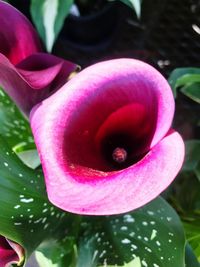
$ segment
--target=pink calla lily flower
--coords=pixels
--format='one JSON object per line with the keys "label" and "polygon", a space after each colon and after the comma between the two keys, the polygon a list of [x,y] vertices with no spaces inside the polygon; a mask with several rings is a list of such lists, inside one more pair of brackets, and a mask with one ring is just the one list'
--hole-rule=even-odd
{"label": "pink calla lily flower", "polygon": [[24,260],[24,251],[22,247],[18,244],[0,235],[0,266],[3,267],[10,267],[12,263],[13,264],[18,264],[23,262]]}
{"label": "pink calla lily flower", "polygon": [[0,84],[3,88],[23,111],[24,113],[28,115],[32,107],[47,97],[62,86],[66,82],[68,77],[77,67],[76,65],[70,62],[48,54],[42,53],[39,39],[33,27],[23,14],[10,5],[0,0]]}
{"label": "pink calla lily flower", "polygon": [[182,165],[184,156],[184,144],[179,134],[171,128],[174,111],[174,99],[170,88],[167,82],[159,72],[149,65],[140,61],[131,59],[117,59],[99,63],[89,67],[79,73],[58,91],[33,109],[31,113],[31,125],[43,168],[45,177],[48,196],[51,202],[64,210],[75,213],[94,215],[107,215],[123,213],[137,208],[156,198],[174,179]]}

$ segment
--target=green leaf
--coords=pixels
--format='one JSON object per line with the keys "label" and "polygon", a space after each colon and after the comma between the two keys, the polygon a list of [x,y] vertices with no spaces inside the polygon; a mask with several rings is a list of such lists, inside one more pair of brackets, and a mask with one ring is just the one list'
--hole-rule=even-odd
{"label": "green leaf", "polygon": [[200,265],[197,260],[191,247],[188,243],[186,246],[186,256],[185,254],[186,262],[186,267],[200,267]]}
{"label": "green leaf", "polygon": [[177,78],[176,85],[174,86],[178,87],[188,85],[195,83],[200,82],[200,74],[186,74],[182,76],[178,79]]}
{"label": "green leaf", "polygon": [[[126,263],[121,267],[142,267],[141,262],[139,257],[134,258],[131,262],[127,263]],[[107,267],[114,267],[117,265],[107,265]],[[100,266],[100,267],[104,267],[105,265],[104,266]]]}
{"label": "green leaf", "polygon": [[27,151],[18,152],[17,155],[25,165],[33,169],[36,169],[41,164],[37,150],[25,150]]}
{"label": "green leaf", "polygon": [[[168,80],[168,81],[171,87],[175,97],[176,97],[177,93],[177,87],[181,85],[185,85],[188,80],[188,75],[193,75],[200,74],[200,68],[193,68],[189,67],[191,68],[178,68],[171,72],[170,76]],[[200,78],[196,78],[197,80]],[[183,77],[184,76],[186,77]],[[189,79],[190,81],[190,78]]]}
{"label": "green leaf", "polygon": [[82,237],[78,249],[78,260],[77,267],[88,266],[86,267],[107,266],[125,266],[144,267],[148,266],[157,267],[170,267],[175,266],[184,267],[184,253],[185,241],[183,229],[179,218],[173,209],[161,198],[158,198],[142,208],[139,209],[134,212],[123,215],[117,216],[98,217],[94,218],[90,217],[86,223],[82,223]]}
{"label": "green leaf", "polygon": [[55,207],[49,203],[46,193],[41,169],[33,170],[27,167],[19,160],[15,154],[6,143],[6,141],[0,134],[0,143],[1,147],[0,154],[0,201],[1,205],[0,210],[0,234],[7,237],[23,246],[26,252],[26,257],[28,257],[32,252],[41,242],[47,238],[55,236],[55,231],[61,229],[61,223],[66,224],[66,220],[68,219],[68,215]]}
{"label": "green leaf", "polygon": [[195,174],[200,182],[200,161],[199,161],[195,169]]}
{"label": "green leaf", "polygon": [[26,259],[39,244],[45,240],[50,238],[55,239],[61,239],[63,234],[67,229],[71,228],[72,222],[74,223],[78,216],[72,216],[60,210],[49,203],[46,193],[43,174],[41,168],[37,168],[37,170],[33,170],[24,165],[25,163],[33,168],[39,166],[38,157],[28,121],[24,117],[3,90],[0,89],[0,121],[1,125],[0,130],[0,144],[1,148],[0,153],[0,201],[1,205],[0,210],[0,234],[20,244],[25,250]]}
{"label": "green leaf", "polygon": [[[200,104],[200,82],[192,84],[190,84],[186,86],[184,86],[181,90],[182,93],[186,95],[186,96],[190,98],[194,101]],[[200,75],[199,76],[200,78]]]}
{"label": "green leaf", "polygon": [[192,221],[198,217],[199,217],[200,211],[200,184],[196,177],[194,173],[190,172],[183,172],[181,173],[180,173],[172,187],[172,191],[171,193],[170,200],[173,204],[174,207],[179,211],[180,215],[183,220]]}
{"label": "green leaf", "polygon": [[200,178],[200,140],[190,140],[185,142],[186,151],[184,164],[182,169],[177,178],[170,188],[168,197],[173,204],[180,213],[182,220],[193,220],[200,212],[200,182],[199,184]]}
{"label": "green leaf", "polygon": [[189,243],[193,249],[196,256],[199,262],[200,262],[200,220],[194,220],[196,221],[188,222],[183,222],[184,227],[186,234],[187,239]]}
{"label": "green leaf", "polygon": [[27,120],[24,116],[18,109],[7,94],[0,87],[0,125],[1,123],[0,131],[0,135],[5,136],[6,140],[13,150],[22,161],[27,166],[34,169],[40,165],[40,161],[35,145],[32,134],[29,124]]}
{"label": "green leaf", "polygon": [[71,239],[66,236],[63,242],[53,240],[49,240],[40,246],[37,250],[35,254],[36,254],[36,259],[40,267],[48,266],[49,267],[66,267],[66,263],[67,263],[67,267],[75,267],[76,265],[76,251],[74,241],[74,239]]}
{"label": "green leaf", "polygon": [[59,267],[59,266],[56,262],[54,265],[54,262],[53,264],[51,260],[46,257],[45,256],[42,252],[38,251],[36,251],[35,254],[36,259],[40,267],[48,266],[49,267]]}
{"label": "green leaf", "polygon": [[119,0],[130,7],[134,9],[137,16],[139,19],[141,16],[141,8],[142,0]]}
{"label": "green leaf", "polygon": [[64,21],[68,14],[73,3],[73,0],[32,0],[31,3],[31,14],[34,24],[35,24],[39,34],[46,46],[47,52],[51,52],[54,43],[63,25]]}
{"label": "green leaf", "polygon": [[22,114],[15,105],[7,94],[0,88],[0,126],[1,124],[0,131],[0,135],[1,135],[5,137],[8,144],[13,148],[17,146],[21,146],[21,151],[32,149],[36,149],[34,142],[31,130],[28,121]]}
{"label": "green leaf", "polygon": [[[73,224],[71,224],[72,220],[69,220],[69,222],[66,226],[67,231],[67,235],[66,236],[66,231],[61,233],[60,239],[54,240],[50,239],[45,242],[42,243],[37,249],[36,254],[36,258],[38,262],[38,264],[42,267],[46,266],[51,267],[51,266],[60,267],[66,267],[66,261],[68,265],[68,267],[76,267],[77,257],[76,242],[78,237],[80,224],[82,217],[77,215],[76,216],[70,215],[73,219]],[[44,264],[46,261],[46,265]]]}
{"label": "green leaf", "polygon": [[195,140],[190,140],[185,142],[186,147],[186,151],[185,160],[182,170],[184,173],[184,171],[188,171],[194,173],[200,182],[200,140],[196,140],[194,139]]}
{"label": "green leaf", "polygon": [[196,167],[197,169],[198,164],[200,161],[200,140],[190,140],[186,142],[185,143],[186,147],[186,151],[185,160],[183,167],[183,171],[195,171]]}
{"label": "green leaf", "polygon": [[192,247],[197,258],[200,260],[200,184],[197,178],[193,172],[189,171],[185,171],[180,173],[172,187],[171,195],[170,199],[175,207],[179,212],[184,228],[186,235],[187,240]]}

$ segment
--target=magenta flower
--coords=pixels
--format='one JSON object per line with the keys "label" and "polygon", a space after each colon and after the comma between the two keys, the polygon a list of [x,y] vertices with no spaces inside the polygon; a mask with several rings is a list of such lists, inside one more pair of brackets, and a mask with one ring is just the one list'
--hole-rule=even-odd
{"label": "magenta flower", "polygon": [[39,39],[34,29],[27,19],[23,15],[10,5],[0,0],[0,84],[4,89],[13,99],[20,108],[28,115],[33,106],[50,95],[65,83],[70,73],[76,69],[76,65],[70,62],[48,54],[41,53],[41,51]]}
{"label": "magenta flower", "polygon": [[3,267],[8,267],[12,265],[10,264],[18,264],[23,262],[24,258],[23,253],[24,255],[24,251],[22,247],[18,244],[0,235],[0,266]]}
{"label": "magenta flower", "polygon": [[58,91],[33,109],[31,115],[31,125],[43,167],[49,200],[55,205],[67,211],[82,214],[105,215],[127,212],[143,205],[157,197],[174,179],[181,167],[184,155],[184,144],[179,134],[170,129],[174,113],[174,101],[171,90],[167,82],[159,72],[147,64],[137,60],[129,59],[117,59],[96,64],[80,72]]}

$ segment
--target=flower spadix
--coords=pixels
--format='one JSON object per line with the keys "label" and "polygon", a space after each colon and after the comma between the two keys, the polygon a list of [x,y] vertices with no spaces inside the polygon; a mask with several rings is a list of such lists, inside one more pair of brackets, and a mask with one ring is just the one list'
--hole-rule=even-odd
{"label": "flower spadix", "polygon": [[138,208],[158,196],[174,179],[181,167],[184,155],[184,147],[182,139],[179,134],[171,129],[171,125],[174,113],[174,101],[171,90],[167,82],[159,72],[149,65],[140,61],[131,59],[117,59],[99,63],[91,66],[82,71],[73,78],[58,91],[33,109],[31,115],[31,125],[43,167],[48,195],[51,202],[57,206],[67,211],[82,214],[105,215],[122,213]]}

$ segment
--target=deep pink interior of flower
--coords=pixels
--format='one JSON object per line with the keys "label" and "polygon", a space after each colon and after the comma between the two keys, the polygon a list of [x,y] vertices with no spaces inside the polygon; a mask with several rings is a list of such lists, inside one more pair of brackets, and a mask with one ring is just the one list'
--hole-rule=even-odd
{"label": "deep pink interior of flower", "polygon": [[1,20],[0,29],[0,52],[7,57],[12,64],[16,64],[31,54],[41,51],[40,42],[35,30],[25,16],[18,11],[10,5],[2,1],[0,3],[0,22]]}
{"label": "deep pink interior of flower", "polygon": [[[157,101],[156,94],[149,90],[149,85],[141,81],[127,82],[123,80],[123,84],[119,81],[115,81],[115,84],[111,83],[106,83],[100,88],[96,90],[94,94],[89,96],[88,102],[84,101],[82,105],[77,105],[77,111],[73,114],[70,122],[68,121],[70,128],[66,128],[63,146],[63,156],[69,167],[78,174],[84,170],[84,173],[92,171],[90,169],[106,172],[119,170],[129,166],[137,162],[148,152],[151,141],[154,134],[157,120]],[[116,153],[116,149],[124,154],[119,154],[117,159],[113,153]],[[119,157],[125,157],[122,161]]]}
{"label": "deep pink interior of flower", "polygon": [[7,263],[15,261],[17,262],[19,259],[17,254],[9,244],[6,239],[5,237],[1,236],[0,237],[0,266],[4,266]]}
{"label": "deep pink interior of flower", "polygon": [[7,241],[5,237],[1,236],[0,237],[0,250],[11,250],[12,249],[8,242]]}
{"label": "deep pink interior of flower", "polygon": [[0,49],[1,53],[5,55],[6,57],[10,58],[11,49],[9,45],[5,45],[6,42],[7,44],[6,39],[6,37],[4,33],[1,32],[0,35]]}
{"label": "deep pink interior of flower", "polygon": [[53,67],[54,65],[59,63],[60,62],[56,57],[52,57],[47,54],[41,53],[37,53],[28,57],[16,65],[17,68],[28,71],[39,71],[43,70],[47,68]]}

